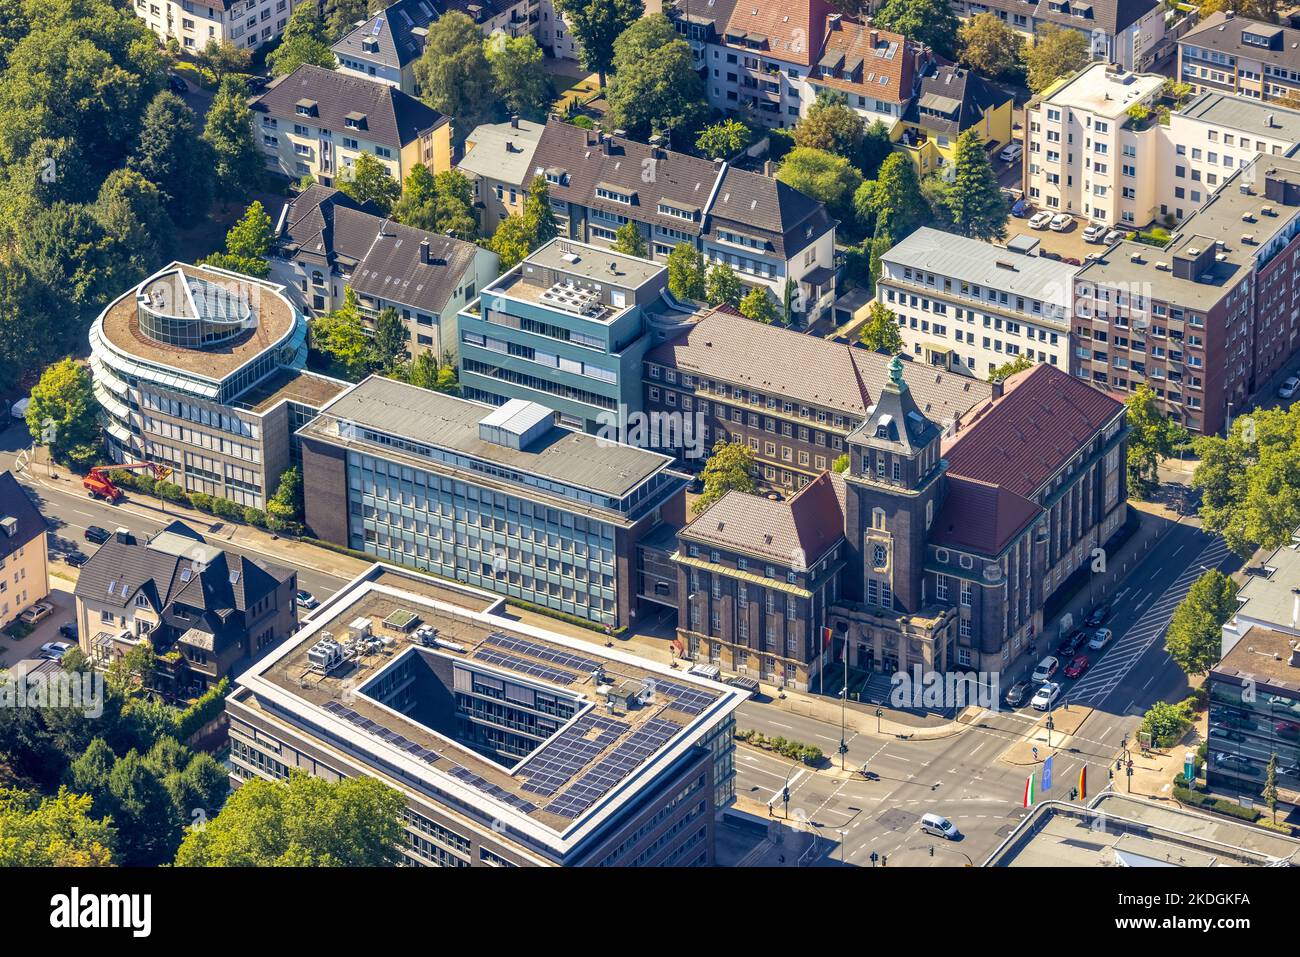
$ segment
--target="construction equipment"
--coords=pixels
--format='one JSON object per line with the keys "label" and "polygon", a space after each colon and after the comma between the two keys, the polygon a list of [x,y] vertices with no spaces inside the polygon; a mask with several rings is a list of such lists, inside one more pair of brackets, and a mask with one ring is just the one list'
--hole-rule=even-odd
{"label": "construction equipment", "polygon": [[130,471],[145,469],[149,470],[156,481],[163,481],[172,474],[172,469],[149,462],[136,462],[119,464],[94,466],[83,480],[83,485],[91,498],[101,498],[110,503],[116,503],[123,495],[122,490],[114,484],[109,475],[113,470]]}

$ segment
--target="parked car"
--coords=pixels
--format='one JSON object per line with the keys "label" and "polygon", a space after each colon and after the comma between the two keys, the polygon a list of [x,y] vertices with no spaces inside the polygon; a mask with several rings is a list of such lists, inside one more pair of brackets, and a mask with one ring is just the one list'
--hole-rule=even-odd
{"label": "parked car", "polygon": [[1027,680],[1021,680],[1012,685],[1005,695],[1004,700],[1008,707],[1015,708],[1019,708],[1025,705],[1031,695],[1032,689],[1032,685]]}
{"label": "parked car", "polygon": [[1062,659],[1072,658],[1078,650],[1088,639],[1088,633],[1081,629],[1074,629],[1057,646],[1057,654]]}
{"label": "parked car", "polygon": [[1090,659],[1085,655],[1077,655],[1065,669],[1064,672],[1065,676],[1071,678],[1079,678],[1087,671],[1090,666]]}
{"label": "parked car", "polygon": [[1280,736],[1291,738],[1300,738],[1300,725],[1292,722],[1284,721],[1275,723],[1275,733]]}
{"label": "parked car", "polygon": [[20,614],[20,620],[29,625],[35,625],[53,613],[54,607],[51,603],[43,601],[38,601]]}
{"label": "parked car", "polygon": [[1041,211],[1033,215],[1028,221],[1030,229],[1041,230],[1048,228],[1052,221],[1053,217],[1051,213],[1047,211]]}
{"label": "parked car", "polygon": [[1082,236],[1085,241],[1091,243],[1100,243],[1104,241],[1107,231],[1107,227],[1102,224],[1096,223],[1091,223],[1082,231]]}
{"label": "parked car", "polygon": [[320,603],[313,594],[308,591],[299,589],[297,592],[295,598],[296,603],[300,608],[304,608],[309,610],[317,608]]}
{"label": "parked car", "polygon": [[1011,142],[999,152],[999,158],[1006,162],[1013,162],[1019,159],[1023,154],[1023,145],[1019,142]]}
{"label": "parked car", "polygon": [[60,641],[44,643],[40,649],[39,657],[54,660],[60,660],[66,653],[72,649],[73,645],[67,642]]}
{"label": "parked car", "polygon": [[185,80],[175,75],[168,75],[168,84],[169,88],[173,93],[182,94],[188,92],[188,85]]}
{"label": "parked car", "polygon": [[85,531],[84,538],[89,541],[96,544],[101,544],[107,541],[111,537],[111,533],[107,530],[99,526],[91,525]]}
{"label": "parked car", "polygon": [[1042,685],[1035,694],[1031,702],[1032,707],[1037,710],[1046,711],[1054,704],[1061,691],[1061,686],[1055,682],[1049,682]]}
{"label": "parked car", "polygon": [[1067,231],[1073,226],[1074,222],[1073,217],[1066,213],[1058,213],[1050,220],[1050,230],[1058,232],[1063,232]]}
{"label": "parked car", "polygon": [[78,628],[76,622],[66,622],[60,626],[59,631],[60,636],[76,643],[78,636]]}
{"label": "parked car", "polygon": [[73,550],[63,555],[63,560],[69,565],[73,567],[80,567],[88,561],[88,557],[82,552],[78,550]]}
{"label": "parked car", "polygon": [[1300,379],[1295,376],[1290,376],[1283,382],[1278,391],[1278,395],[1282,398],[1289,398],[1293,397],[1300,386]]}
{"label": "parked car", "polygon": [[1092,610],[1084,619],[1084,623],[1087,627],[1096,628],[1104,624],[1111,617],[1112,611],[1110,606],[1105,604]]}
{"label": "parked car", "polygon": [[1106,234],[1103,241],[1107,245],[1111,245],[1123,238],[1124,234],[1121,230],[1115,229],[1111,229]]}
{"label": "parked car", "polygon": [[687,486],[686,491],[691,494],[701,494],[704,490],[704,483],[702,477],[698,474],[691,477]]}
{"label": "parked car", "polygon": [[1031,676],[1031,681],[1036,684],[1048,681],[1056,672],[1059,667],[1059,660],[1053,656],[1048,656],[1041,660],[1034,670]]}
{"label": "parked car", "polygon": [[1106,628],[1098,628],[1093,633],[1091,638],[1088,643],[1087,647],[1091,650],[1095,651],[1104,649],[1110,641],[1113,635],[1110,629]]}
{"label": "parked car", "polygon": [[256,94],[265,90],[269,85],[269,81],[266,77],[251,75],[245,78],[245,85],[248,92],[252,94]]}

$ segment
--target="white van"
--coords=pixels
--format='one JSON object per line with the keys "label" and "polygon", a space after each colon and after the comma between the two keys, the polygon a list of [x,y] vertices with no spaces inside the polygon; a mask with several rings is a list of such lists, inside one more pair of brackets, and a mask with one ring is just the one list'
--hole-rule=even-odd
{"label": "white van", "polygon": [[924,832],[951,840],[955,840],[961,836],[960,832],[956,826],[946,818],[940,815],[932,813],[925,813],[920,820],[921,828]]}
{"label": "white van", "polygon": [[26,412],[30,404],[30,397],[24,397],[14,402],[10,409],[10,414],[13,419],[20,420],[25,420]]}

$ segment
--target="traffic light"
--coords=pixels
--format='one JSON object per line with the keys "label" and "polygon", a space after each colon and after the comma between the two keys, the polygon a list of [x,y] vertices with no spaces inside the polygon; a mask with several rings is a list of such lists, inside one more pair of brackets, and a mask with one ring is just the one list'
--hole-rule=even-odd
{"label": "traffic light", "polygon": [[929,846],[929,855],[932,859],[935,855],[935,850],[933,846]]}
{"label": "traffic light", "polygon": [[790,798],[790,793],[788,787],[783,787],[782,796],[783,803],[788,803]]}

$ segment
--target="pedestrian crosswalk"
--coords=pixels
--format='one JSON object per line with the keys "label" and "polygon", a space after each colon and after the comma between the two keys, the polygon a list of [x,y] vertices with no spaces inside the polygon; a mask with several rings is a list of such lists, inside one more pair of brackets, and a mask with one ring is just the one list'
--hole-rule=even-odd
{"label": "pedestrian crosswalk", "polygon": [[1206,570],[1218,567],[1231,553],[1222,539],[1216,536],[1188,565],[1184,572],[1149,606],[1123,636],[1118,638],[1083,678],[1075,684],[1065,698],[1069,703],[1090,706],[1099,706],[1125,678],[1136,664],[1155,642],[1163,637],[1173,611],[1186,595],[1192,585]]}

